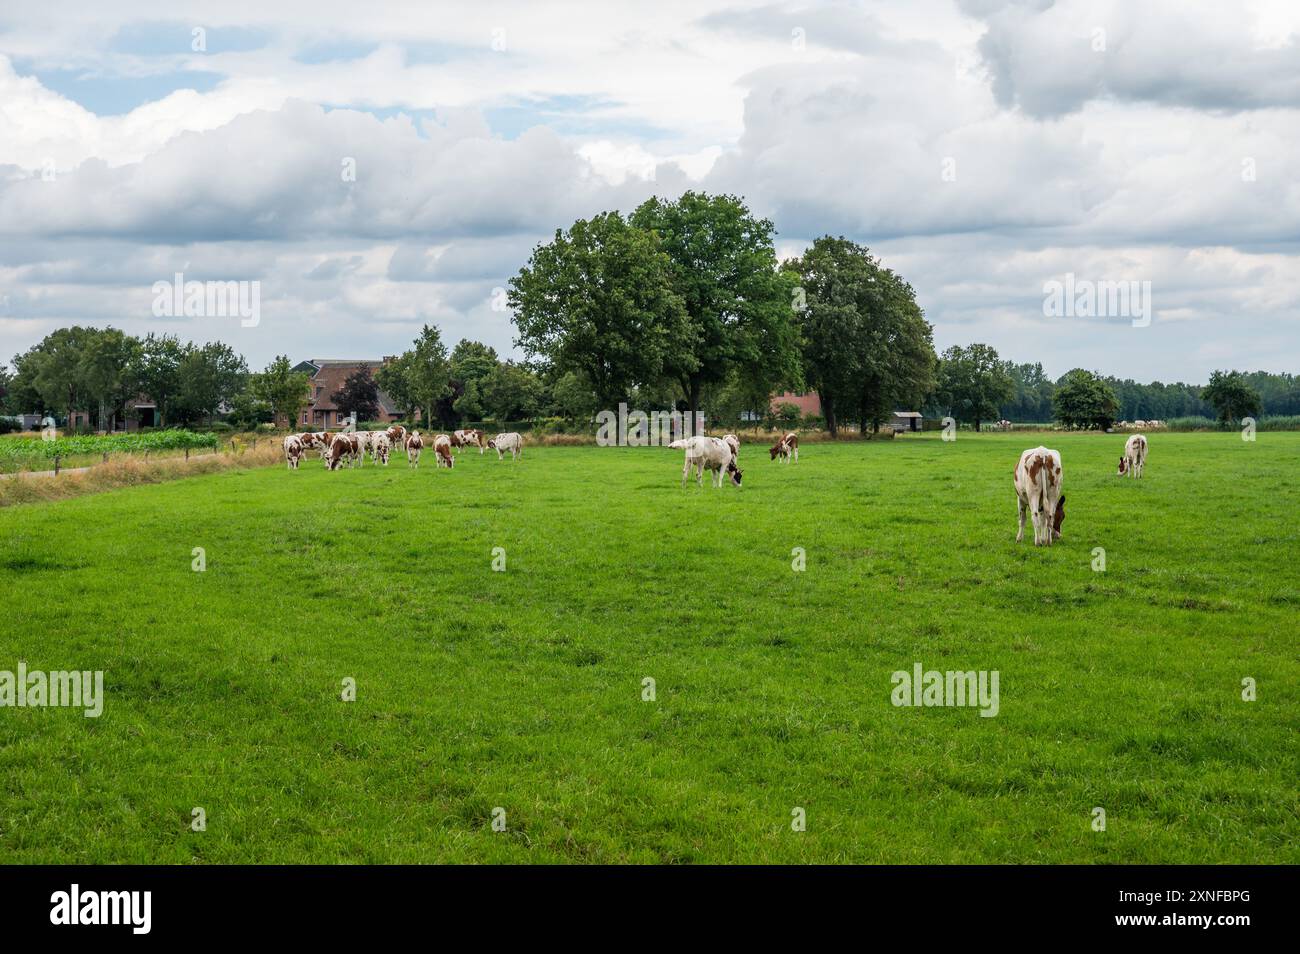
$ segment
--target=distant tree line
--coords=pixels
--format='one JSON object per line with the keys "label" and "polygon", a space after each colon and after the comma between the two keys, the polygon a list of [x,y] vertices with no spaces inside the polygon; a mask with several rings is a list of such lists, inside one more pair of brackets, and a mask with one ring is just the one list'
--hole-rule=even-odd
{"label": "distant tree line", "polygon": [[[522,361],[502,360],[488,344],[463,339],[449,353],[437,328],[428,324],[401,356],[350,375],[332,402],[365,420],[378,418],[380,388],[409,416],[449,428],[467,421],[522,421],[548,417],[583,423],[624,401],[636,409],[702,412],[716,422],[734,423],[752,411],[774,423],[796,423],[797,409],[783,408],[779,422],[769,408],[771,394],[786,390],[818,392],[826,428],[877,429],[896,409],[923,410],[933,417],[948,415],[977,427],[997,419],[1098,428],[1120,420],[1300,414],[1300,382],[1290,374],[1216,372],[1207,385],[1136,383],[1077,368],[1052,381],[1038,364],[1005,362],[987,343],[954,346],[936,356],[931,331],[910,285],[861,245],[842,237],[822,236],[796,259],[777,261],[773,222],[755,216],[737,197],[688,191],[677,200],[649,199],[626,216],[615,210],[577,221],[535,248],[507,289]],[[13,372],[0,369],[0,403],[6,413],[85,411],[100,430],[119,424],[131,398],[145,394],[156,403],[158,425],[209,423],[220,414],[238,427],[272,420],[295,421],[308,401],[308,380],[280,355],[260,373],[250,373],[243,358],[218,341],[200,346],[153,334],[139,340],[114,329],[61,328],[13,360]]]}

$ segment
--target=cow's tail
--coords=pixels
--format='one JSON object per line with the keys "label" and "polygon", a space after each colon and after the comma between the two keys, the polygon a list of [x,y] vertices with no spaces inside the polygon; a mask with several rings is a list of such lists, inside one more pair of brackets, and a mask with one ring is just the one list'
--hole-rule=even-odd
{"label": "cow's tail", "polygon": [[1039,466],[1037,477],[1040,504],[1040,508],[1049,520],[1054,516],[1046,513],[1046,504],[1049,499],[1049,488],[1051,480],[1052,466],[1051,459],[1045,455],[1038,458]]}

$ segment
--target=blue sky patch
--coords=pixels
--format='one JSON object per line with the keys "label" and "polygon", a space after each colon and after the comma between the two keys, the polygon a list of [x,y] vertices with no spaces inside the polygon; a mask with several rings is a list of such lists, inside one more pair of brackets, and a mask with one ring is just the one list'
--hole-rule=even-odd
{"label": "blue sky patch", "polygon": [[34,74],[44,87],[76,102],[86,109],[100,116],[121,115],[129,112],[137,107],[160,99],[180,89],[192,89],[202,93],[210,92],[224,78],[222,74],[205,71],[174,71],[146,76],[104,76],[81,70],[43,70]]}

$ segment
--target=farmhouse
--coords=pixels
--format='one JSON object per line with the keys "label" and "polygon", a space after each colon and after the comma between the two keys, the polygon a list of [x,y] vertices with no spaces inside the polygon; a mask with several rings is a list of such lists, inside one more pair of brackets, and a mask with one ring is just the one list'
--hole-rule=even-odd
{"label": "farmhouse", "polygon": [[[331,396],[341,390],[349,376],[365,365],[372,371],[395,359],[388,355],[381,360],[313,359],[301,362],[294,367],[293,371],[307,374],[310,378],[308,399],[309,405],[301,411],[299,424],[328,429],[338,427],[349,414],[349,409],[336,407]],[[390,396],[381,389],[377,392],[380,407],[379,420],[388,423],[401,420],[403,415]]]}

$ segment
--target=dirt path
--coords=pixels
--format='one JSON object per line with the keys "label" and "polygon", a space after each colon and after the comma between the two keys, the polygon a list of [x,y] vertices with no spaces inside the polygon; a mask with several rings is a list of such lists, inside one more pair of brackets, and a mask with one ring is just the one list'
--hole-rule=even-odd
{"label": "dirt path", "polygon": [[[0,479],[10,479],[22,476],[47,477],[57,476],[54,470],[41,471],[9,473],[0,474]],[[60,468],[57,474],[79,473],[88,471],[93,468],[88,467],[66,468]]]}

